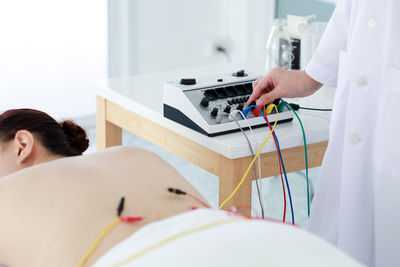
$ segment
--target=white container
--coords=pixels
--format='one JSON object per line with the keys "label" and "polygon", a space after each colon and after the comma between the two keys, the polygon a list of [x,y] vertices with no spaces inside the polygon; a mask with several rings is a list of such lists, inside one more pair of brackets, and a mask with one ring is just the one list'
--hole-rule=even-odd
{"label": "white container", "polygon": [[326,28],[327,23],[325,22],[313,22],[307,27],[302,30],[299,35],[300,35],[301,43],[301,56],[300,54],[301,69],[305,69],[308,63],[309,63],[313,56],[319,43],[322,36]]}
{"label": "white container", "polygon": [[282,19],[275,19],[268,38],[266,46],[266,70],[267,74],[272,68],[278,68],[289,69],[293,58],[291,42],[290,37],[286,30],[286,20]]}

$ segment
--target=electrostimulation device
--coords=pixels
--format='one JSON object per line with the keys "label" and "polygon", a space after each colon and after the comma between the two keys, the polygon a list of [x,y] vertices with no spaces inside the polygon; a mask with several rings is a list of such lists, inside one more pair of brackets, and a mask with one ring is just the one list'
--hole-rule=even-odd
{"label": "electrostimulation device", "polygon": [[[234,120],[236,120],[243,129],[248,129],[248,124],[253,128],[265,126],[266,122],[258,110],[253,107],[246,117],[247,123],[240,113],[236,113],[233,118],[229,114],[236,110],[244,111],[247,107],[246,103],[253,91],[252,83],[261,76],[244,70],[240,70],[235,72],[195,78],[184,78],[179,81],[169,81],[164,84],[163,107],[164,117],[172,120],[208,136],[213,136],[240,131]],[[278,123],[292,121],[294,114],[286,107],[279,112]],[[276,111],[274,110],[267,116],[269,121],[272,125],[276,121],[277,117]],[[281,100],[277,98],[274,102],[277,106]],[[255,105],[254,101],[251,105]]]}

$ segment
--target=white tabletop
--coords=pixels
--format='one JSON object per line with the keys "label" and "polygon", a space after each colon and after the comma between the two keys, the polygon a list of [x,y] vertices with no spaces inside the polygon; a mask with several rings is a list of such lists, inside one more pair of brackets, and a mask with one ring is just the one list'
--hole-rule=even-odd
{"label": "white tabletop", "polygon": [[[214,74],[232,72],[242,69],[263,74],[264,65],[262,61],[239,63],[233,63],[203,67],[132,76],[126,78],[112,79],[95,82],[94,89],[96,94],[133,112],[171,130],[224,156],[231,159],[239,158],[251,155],[247,142],[240,132],[214,137],[208,137],[193,130],[163,117],[163,85],[164,81],[179,80],[184,77],[195,77]],[[326,112],[304,111],[302,110],[298,112],[305,128],[307,143],[315,143],[329,140],[328,139],[330,112]],[[294,118],[293,122],[284,123],[276,125],[276,134],[280,143],[281,149],[289,148],[303,145],[302,133],[299,122]],[[323,87],[317,93],[310,97],[302,99],[285,99],[289,102],[294,102],[308,107],[331,108],[335,89]],[[255,136],[259,147],[268,135],[267,127],[254,129]],[[276,150],[272,138],[271,138],[264,147],[262,153],[269,152]],[[254,142],[252,136],[249,131],[245,131],[249,134],[249,139]]]}

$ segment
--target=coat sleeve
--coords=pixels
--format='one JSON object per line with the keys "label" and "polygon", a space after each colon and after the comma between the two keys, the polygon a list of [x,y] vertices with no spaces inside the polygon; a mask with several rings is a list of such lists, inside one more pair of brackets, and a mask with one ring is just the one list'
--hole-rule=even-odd
{"label": "coat sleeve", "polygon": [[305,69],[306,73],[315,80],[323,84],[334,87],[337,87],[337,79],[339,60],[339,52],[346,48],[351,9],[351,4],[352,0],[340,0],[332,16],[322,37],[318,47],[312,59]]}

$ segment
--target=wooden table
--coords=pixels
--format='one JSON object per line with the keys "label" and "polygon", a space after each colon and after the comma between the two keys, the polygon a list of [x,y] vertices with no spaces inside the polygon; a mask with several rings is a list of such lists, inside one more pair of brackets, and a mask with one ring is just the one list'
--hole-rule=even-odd
{"label": "wooden table", "polygon": [[[261,69],[262,64],[251,62],[246,64],[228,64],[203,68],[189,69],[106,80],[97,82],[94,87],[97,97],[97,146],[98,150],[122,144],[122,128],[210,172],[219,177],[219,202],[224,201],[233,191],[241,179],[252,159],[246,142],[240,132],[211,138],[162,117],[162,94],[163,82],[169,80],[176,80],[185,77],[197,76],[236,70],[244,66],[248,69]],[[329,114],[319,114],[315,116],[312,112],[300,112],[307,135],[309,168],[321,165],[322,159],[327,146],[329,123]],[[276,133],[279,139],[287,173],[305,169],[303,141],[299,124],[295,121],[277,126]],[[280,174],[277,153],[272,140],[267,143],[262,152],[261,167],[263,178]],[[237,193],[223,208],[228,208],[232,206],[251,206],[252,181],[255,177],[253,172],[249,172],[247,178]],[[266,128],[258,128],[255,132],[259,146],[266,137],[267,133]],[[317,106],[321,107],[321,102]]]}

